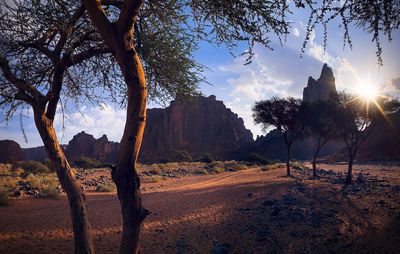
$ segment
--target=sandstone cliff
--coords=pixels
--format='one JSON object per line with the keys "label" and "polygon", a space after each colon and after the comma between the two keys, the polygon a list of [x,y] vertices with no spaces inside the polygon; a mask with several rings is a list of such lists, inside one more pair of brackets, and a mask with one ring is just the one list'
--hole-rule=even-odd
{"label": "sandstone cliff", "polygon": [[330,97],[332,93],[336,94],[335,78],[334,78],[332,69],[325,64],[324,64],[321,72],[320,79],[316,80],[310,76],[308,80],[307,86],[303,89],[303,100],[307,102],[313,102],[319,100],[325,100]]}
{"label": "sandstone cliff", "polygon": [[69,142],[65,153],[68,160],[73,161],[78,159],[82,156],[93,158],[103,162],[115,162],[117,156],[119,144],[118,143],[109,141],[106,135],[104,135],[100,138],[96,139],[91,135],[84,132],[80,132],[73,137],[73,139]]}
{"label": "sandstone cliff", "polygon": [[17,142],[10,140],[0,140],[0,163],[13,163],[15,162],[24,160],[24,156],[22,150],[20,146]]}
{"label": "sandstone cliff", "polygon": [[142,147],[139,158],[140,161],[169,160],[174,158],[176,150],[185,150],[195,159],[200,157],[202,153],[209,153],[216,157],[225,159],[234,158],[243,146],[250,144],[253,140],[252,133],[245,128],[243,120],[224,105],[222,101],[218,101],[215,96],[207,97],[194,97],[190,98],[186,101],[172,101],[170,106],[164,109],[148,109],[147,122]]}

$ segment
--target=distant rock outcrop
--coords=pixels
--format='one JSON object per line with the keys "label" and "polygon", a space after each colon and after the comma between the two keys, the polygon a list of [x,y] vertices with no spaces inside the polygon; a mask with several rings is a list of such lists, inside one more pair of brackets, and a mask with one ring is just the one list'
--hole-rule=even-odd
{"label": "distant rock outcrop", "polygon": [[303,100],[307,102],[312,102],[320,100],[325,100],[329,98],[333,94],[337,93],[335,84],[335,80],[332,69],[325,64],[324,64],[321,72],[320,79],[316,80],[310,76],[308,80],[307,87],[304,88],[303,93]]}
{"label": "distant rock outcrop", "polygon": [[243,120],[224,105],[222,101],[218,101],[215,96],[204,97],[200,96],[190,98],[185,101],[172,101],[170,106],[164,109],[148,109],[147,122],[140,154],[139,161],[149,161],[172,160],[176,154],[176,150],[185,150],[194,158],[198,158],[204,153],[209,153],[216,157],[225,159],[234,158],[243,146],[247,145],[253,142],[253,137],[251,131],[245,128]]}
{"label": "distant rock outcrop", "polygon": [[83,156],[93,158],[103,162],[115,162],[117,156],[119,144],[118,143],[109,141],[106,135],[103,135],[100,139],[95,139],[93,136],[82,131],[74,136],[72,140],[68,144],[67,148],[65,152],[67,158],[71,161],[76,160]]}
{"label": "distant rock outcrop", "polygon": [[24,156],[22,150],[20,146],[17,142],[10,140],[0,140],[0,163],[13,163],[15,162],[24,160]]}
{"label": "distant rock outcrop", "polygon": [[[46,159],[47,159],[47,154],[45,149],[44,146],[37,146],[39,147],[25,148],[22,149],[26,160],[42,161]],[[65,145],[64,146],[65,148]]]}

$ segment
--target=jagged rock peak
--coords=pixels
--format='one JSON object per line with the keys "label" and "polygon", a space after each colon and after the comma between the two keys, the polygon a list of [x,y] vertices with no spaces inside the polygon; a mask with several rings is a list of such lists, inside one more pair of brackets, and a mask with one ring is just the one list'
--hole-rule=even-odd
{"label": "jagged rock peak", "polygon": [[322,68],[320,78],[316,80],[310,76],[308,80],[307,86],[303,89],[303,100],[308,102],[312,102],[320,100],[326,100],[331,97],[331,95],[337,93],[335,84],[335,80],[332,69],[325,63]]}

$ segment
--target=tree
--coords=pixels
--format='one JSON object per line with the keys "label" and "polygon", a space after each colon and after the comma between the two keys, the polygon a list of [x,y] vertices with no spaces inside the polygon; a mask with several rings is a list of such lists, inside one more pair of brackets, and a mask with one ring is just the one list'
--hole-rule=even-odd
{"label": "tree", "polygon": [[348,185],[352,183],[352,168],[359,148],[366,139],[371,133],[381,117],[388,121],[387,114],[395,112],[399,109],[399,103],[396,99],[378,98],[371,101],[367,99],[345,93],[341,93],[334,111],[335,127],[346,145],[349,161],[345,185]]}
{"label": "tree", "polygon": [[266,130],[270,127],[274,127],[281,132],[287,149],[286,165],[287,169],[287,175],[290,176],[290,152],[293,142],[303,136],[305,125],[305,120],[302,100],[291,97],[282,99],[275,97],[271,98],[273,99],[260,101],[256,102],[252,109],[253,113],[254,122],[262,125],[263,129]]}
{"label": "tree", "polygon": [[[115,81],[112,77],[102,75],[101,70],[112,70],[113,66],[113,60],[103,56],[97,57],[109,51],[96,34],[88,19],[84,16],[85,9],[83,5],[79,3],[66,1],[17,1],[7,2],[1,1],[0,6],[0,67],[1,71],[0,82],[0,104],[7,120],[17,112],[22,115],[24,110],[30,107],[33,111],[34,122],[43,142],[49,158],[51,160],[61,184],[67,195],[71,212],[72,223],[74,235],[75,253],[94,253],[85,195],[76,181],[74,174],[61,148],[54,129],[57,107],[61,105],[62,109],[71,103],[68,101],[88,100],[93,103],[100,103],[100,99],[92,95],[99,80],[106,85]],[[97,66],[103,66],[100,71]]]}
{"label": "tree", "polygon": [[322,100],[310,103],[307,103],[304,105],[305,109],[305,120],[306,130],[307,136],[311,137],[315,142],[315,149],[312,160],[313,170],[313,178],[317,177],[317,172],[316,161],[322,148],[327,142],[333,138],[337,137],[337,131],[334,119],[335,102],[333,100],[336,98],[332,98],[329,100]]}

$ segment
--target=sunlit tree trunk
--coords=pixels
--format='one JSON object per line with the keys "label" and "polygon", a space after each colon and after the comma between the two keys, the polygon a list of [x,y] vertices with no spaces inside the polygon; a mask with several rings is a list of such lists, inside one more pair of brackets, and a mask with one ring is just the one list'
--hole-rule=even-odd
{"label": "sunlit tree trunk", "polygon": [[147,93],[144,72],[138,55],[132,51],[127,53],[124,63],[123,71],[128,90],[127,112],[127,116],[116,168],[113,172],[113,179],[117,187],[118,197],[120,201],[123,221],[123,229],[120,249],[120,253],[139,253],[139,247],[140,235],[144,219],[149,212],[143,207],[141,198],[140,181],[136,168],[137,160],[144,132],[146,120],[146,101]]}
{"label": "sunlit tree trunk", "polygon": [[71,216],[74,235],[74,249],[76,254],[90,254],[94,253],[94,250],[92,238],[90,231],[90,225],[88,219],[88,214],[85,195],[76,181],[75,177],[58,141],[52,122],[46,117],[45,113],[44,106],[36,106],[34,109],[34,117],[35,123],[41,137],[50,160],[51,160],[55,168],[57,175],[62,187],[67,195],[71,212]]}

